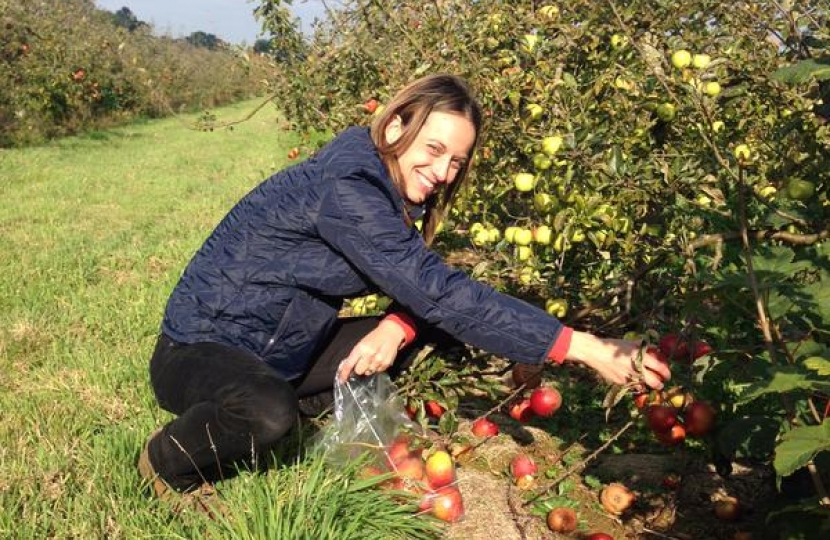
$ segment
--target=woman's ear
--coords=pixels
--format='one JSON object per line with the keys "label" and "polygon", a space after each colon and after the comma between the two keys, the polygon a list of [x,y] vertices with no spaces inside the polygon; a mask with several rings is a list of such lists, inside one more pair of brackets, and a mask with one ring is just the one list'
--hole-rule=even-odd
{"label": "woman's ear", "polygon": [[399,115],[395,115],[390,121],[387,125],[385,129],[385,136],[387,144],[392,145],[401,137],[403,128],[402,124],[402,120]]}

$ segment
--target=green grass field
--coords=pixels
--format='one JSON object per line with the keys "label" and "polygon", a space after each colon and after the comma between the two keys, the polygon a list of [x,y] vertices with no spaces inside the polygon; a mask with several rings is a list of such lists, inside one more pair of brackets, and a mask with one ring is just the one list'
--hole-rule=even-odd
{"label": "green grass field", "polygon": [[[261,180],[287,164],[286,153],[300,138],[282,130],[274,109],[268,105],[248,121],[229,129],[201,132],[188,128],[195,116],[154,121],[57,141],[46,146],[0,152],[0,414],[0,538],[29,539],[58,538],[315,538],[431,538],[429,520],[412,520],[405,510],[376,491],[364,489],[306,459],[263,475],[244,475],[219,487],[233,514],[227,522],[210,522],[196,515],[177,516],[150,495],[138,476],[135,461],[148,433],[170,417],[155,402],[149,384],[147,366],[165,302],[187,260],[233,203]],[[258,104],[249,102],[216,111],[219,121],[240,119]]]}

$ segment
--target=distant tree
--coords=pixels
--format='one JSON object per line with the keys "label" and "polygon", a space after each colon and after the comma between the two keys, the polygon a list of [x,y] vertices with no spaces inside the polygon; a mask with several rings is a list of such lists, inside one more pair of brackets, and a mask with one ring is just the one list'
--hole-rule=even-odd
{"label": "distant tree", "polygon": [[265,54],[270,54],[273,48],[271,39],[261,38],[257,39],[253,47],[254,53]]}
{"label": "distant tree", "polygon": [[131,32],[132,32],[139,28],[149,26],[146,22],[139,20],[131,10],[127,7],[123,7],[119,10],[112,14],[114,22],[117,26],[125,28]]}
{"label": "distant tree", "polygon": [[186,39],[186,41],[195,46],[214,50],[221,44],[221,40],[214,34],[201,31],[194,31]]}

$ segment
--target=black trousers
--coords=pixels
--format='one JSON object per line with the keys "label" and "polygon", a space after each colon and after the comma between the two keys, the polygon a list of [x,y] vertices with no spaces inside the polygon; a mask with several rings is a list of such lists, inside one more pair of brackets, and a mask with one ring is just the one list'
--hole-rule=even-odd
{"label": "black trousers", "polygon": [[[203,480],[212,481],[233,475],[238,466],[259,463],[275,445],[297,422],[300,399],[313,399],[331,390],[337,368],[355,345],[377,325],[377,317],[338,319],[329,341],[323,348],[308,372],[301,378],[290,382],[282,378],[257,356],[242,349],[216,343],[181,344],[164,335],[160,335],[150,363],[151,383],[160,407],[179,416],[162,428],[161,436],[154,437],[149,446],[150,460],[159,475],[174,488],[185,491],[200,484]],[[427,342],[434,342],[443,347],[458,345],[456,341],[438,330],[425,334],[401,353],[387,372],[394,378],[409,365],[420,347]]]}

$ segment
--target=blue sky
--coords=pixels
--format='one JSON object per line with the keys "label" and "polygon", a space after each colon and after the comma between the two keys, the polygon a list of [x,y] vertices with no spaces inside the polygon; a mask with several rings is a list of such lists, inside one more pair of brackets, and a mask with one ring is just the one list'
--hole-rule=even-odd
{"label": "blue sky", "polygon": [[[262,30],[253,15],[254,8],[259,4],[255,1],[241,0],[95,0],[96,6],[113,12],[127,6],[139,19],[153,25],[157,34],[169,34],[175,37],[186,36],[198,30],[213,34],[227,42],[238,44],[245,42],[252,45]],[[294,0],[293,5],[289,7],[300,19],[303,32],[308,32],[315,17],[324,18],[325,10],[321,0]],[[329,7],[336,7],[339,3],[335,1],[328,1]]]}

